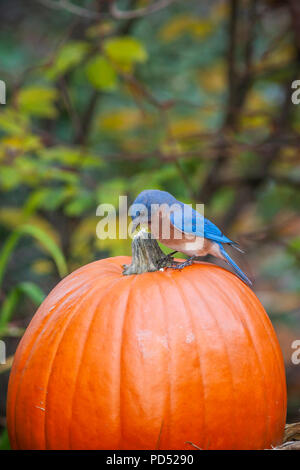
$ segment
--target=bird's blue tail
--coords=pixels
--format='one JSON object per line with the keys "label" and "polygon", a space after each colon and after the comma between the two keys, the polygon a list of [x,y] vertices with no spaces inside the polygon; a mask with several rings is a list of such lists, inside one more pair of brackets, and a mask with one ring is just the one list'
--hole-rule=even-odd
{"label": "bird's blue tail", "polygon": [[232,259],[225,250],[223,246],[219,243],[220,249],[220,250],[226,261],[229,265],[231,265],[234,270],[238,276],[239,277],[247,284],[251,287],[252,283],[248,278],[242,271],[238,266]]}

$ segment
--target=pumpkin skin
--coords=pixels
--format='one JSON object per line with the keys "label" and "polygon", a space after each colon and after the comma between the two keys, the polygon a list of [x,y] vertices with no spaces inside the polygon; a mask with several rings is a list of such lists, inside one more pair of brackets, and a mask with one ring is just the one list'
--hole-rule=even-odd
{"label": "pumpkin skin", "polygon": [[8,428],[12,449],[191,449],[190,441],[203,449],[266,449],[281,443],[286,419],[286,388],[284,366],[281,351],[271,323],[263,307],[253,292],[233,274],[217,266],[205,263],[197,263],[180,271],[171,269],[131,276],[122,276],[122,265],[131,261],[130,257],[117,257],[94,262],[79,269],[62,280],[51,292],[35,314],[18,347],[9,382],[7,412]]}

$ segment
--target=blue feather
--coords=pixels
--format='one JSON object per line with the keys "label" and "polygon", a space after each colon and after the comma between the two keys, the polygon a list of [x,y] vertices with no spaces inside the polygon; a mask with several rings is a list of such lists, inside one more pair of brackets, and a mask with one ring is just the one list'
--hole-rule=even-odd
{"label": "blue feather", "polygon": [[178,229],[186,233],[192,233],[196,236],[202,237],[204,234],[204,237],[211,240],[216,242],[227,243],[232,244],[233,242],[221,232],[221,230],[214,224],[192,208],[184,204],[179,201],[175,202],[179,206],[178,211],[171,212],[170,216],[170,220],[173,225]]}
{"label": "blue feather", "polygon": [[228,264],[231,265],[234,270],[238,276],[239,277],[247,284],[251,286],[253,284],[238,266],[232,259],[225,250],[223,246],[219,243],[220,250],[222,254],[225,258]]}

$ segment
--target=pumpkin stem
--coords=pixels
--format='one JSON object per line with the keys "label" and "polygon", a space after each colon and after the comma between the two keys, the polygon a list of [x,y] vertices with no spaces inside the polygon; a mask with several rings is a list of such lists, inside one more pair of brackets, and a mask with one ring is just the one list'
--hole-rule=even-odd
{"label": "pumpkin stem", "polygon": [[151,238],[151,234],[145,230],[140,230],[136,236],[132,239],[132,261],[130,265],[124,265],[123,275],[139,274],[147,272],[153,272],[165,267],[172,267],[172,260],[167,258],[166,256],[160,248],[156,240]]}

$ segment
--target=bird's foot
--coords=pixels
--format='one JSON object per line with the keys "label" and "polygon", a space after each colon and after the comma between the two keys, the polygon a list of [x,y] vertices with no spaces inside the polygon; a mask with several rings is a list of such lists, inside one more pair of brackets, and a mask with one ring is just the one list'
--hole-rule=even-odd
{"label": "bird's foot", "polygon": [[181,263],[178,263],[174,266],[172,266],[172,269],[177,269],[181,270],[182,269],[193,264],[194,259],[198,257],[194,256],[192,256],[185,261]]}
{"label": "bird's foot", "polygon": [[[177,263],[174,259],[173,256],[173,255],[178,252],[176,250],[161,258],[158,263],[159,268],[167,267],[172,267],[178,264]],[[171,266],[170,265],[171,262]]]}

